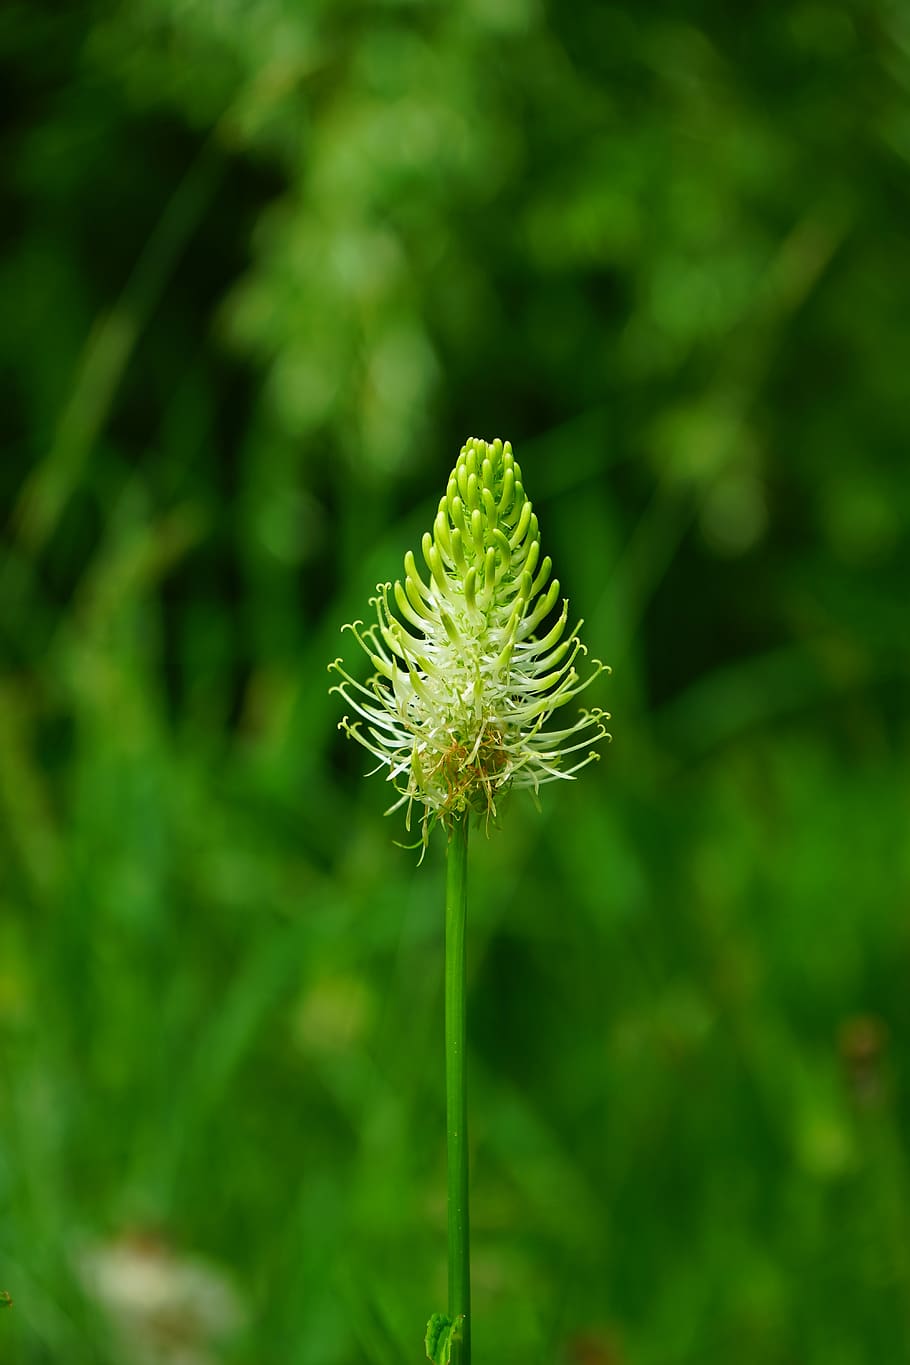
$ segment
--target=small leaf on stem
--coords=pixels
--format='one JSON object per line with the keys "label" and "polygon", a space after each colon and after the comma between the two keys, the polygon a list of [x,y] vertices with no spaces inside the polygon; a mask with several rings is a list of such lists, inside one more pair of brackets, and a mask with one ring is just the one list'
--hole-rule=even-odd
{"label": "small leaf on stem", "polygon": [[444,1314],[433,1314],[429,1320],[425,1340],[427,1359],[435,1365],[457,1365],[459,1357],[459,1347],[462,1341],[462,1325],[464,1321],[464,1314],[459,1315],[453,1320]]}

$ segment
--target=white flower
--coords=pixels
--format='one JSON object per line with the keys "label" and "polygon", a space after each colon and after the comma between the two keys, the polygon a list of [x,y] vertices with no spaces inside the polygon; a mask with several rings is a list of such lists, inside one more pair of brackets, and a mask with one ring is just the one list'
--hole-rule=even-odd
{"label": "white flower", "polygon": [[422,576],[411,551],[404,557],[405,580],[377,585],[375,624],[352,623],[349,628],[377,670],[366,686],[356,682],[337,659],[330,667],[343,677],[335,687],[358,717],[344,717],[339,727],[373,754],[399,795],[389,811],[406,804],[408,829],[413,802],[422,803],[422,843],[435,823],[476,811],[495,817],[498,797],[509,788],[529,788],[535,797],[542,783],[571,777],[599,755],[590,746],[607,735],[603,710],[583,711],[569,728],[545,730],[550,715],[580,694],[606,667],[595,660],[583,681],[575,665],[586,652],[575,627],[567,636],[568,601],[563,598],[558,618],[549,624],[560,595],[549,556],[541,561],[538,525],[509,442],[470,439],[462,449],[432,527],[421,542],[428,573]]}

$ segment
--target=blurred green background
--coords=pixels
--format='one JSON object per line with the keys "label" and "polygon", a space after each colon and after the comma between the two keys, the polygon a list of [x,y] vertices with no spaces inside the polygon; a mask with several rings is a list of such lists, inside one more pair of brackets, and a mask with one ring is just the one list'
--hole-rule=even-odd
{"label": "blurred green background", "polygon": [[496,838],[473,840],[470,946],[475,1342],[478,1365],[895,1365],[910,1360],[910,794],[909,777],[910,10],[900,2],[651,5],[482,0],[458,6],[237,0],[6,0],[0,21],[3,121],[0,632],[0,1289],[0,1359],[7,1365],[404,1365],[421,1360],[424,1320],[445,1301],[440,844],[420,869],[360,751],[340,737],[325,664],[347,646],[339,633],[427,526],[464,437],[510,438],[589,647],[615,669],[591,700],[613,710],[614,745],[577,784],[545,791],[543,816],[516,797]]}

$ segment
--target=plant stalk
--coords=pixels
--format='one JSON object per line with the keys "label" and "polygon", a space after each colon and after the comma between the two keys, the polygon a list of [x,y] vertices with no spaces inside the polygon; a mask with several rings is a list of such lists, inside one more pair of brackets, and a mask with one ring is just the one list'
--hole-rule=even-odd
{"label": "plant stalk", "polygon": [[464,1314],[460,1352],[452,1357],[461,1365],[470,1365],[470,1287],[466,1051],[466,969],[465,938],[467,901],[466,882],[468,838],[468,817],[466,813],[455,821],[448,840],[446,878],[445,1007],[446,1094],[448,1181],[448,1229],[449,1315],[453,1320]]}

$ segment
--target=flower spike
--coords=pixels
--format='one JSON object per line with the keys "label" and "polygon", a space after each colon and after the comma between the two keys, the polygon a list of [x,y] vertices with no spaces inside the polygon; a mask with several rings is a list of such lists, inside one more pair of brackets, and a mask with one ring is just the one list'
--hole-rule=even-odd
{"label": "flower spike", "polygon": [[376,758],[398,795],[390,811],[406,805],[409,817],[414,802],[422,806],[422,844],[436,822],[447,824],[473,811],[495,818],[499,798],[510,788],[528,788],[535,797],[543,783],[571,777],[600,755],[590,746],[608,737],[604,710],[582,711],[575,723],[555,732],[544,728],[552,713],[573,700],[607,667],[595,659],[583,681],[574,665],[588,653],[575,630],[565,636],[569,601],[563,599],[559,616],[549,627],[543,625],[557,608],[561,589],[548,556],[542,560],[537,521],[509,442],[470,439],[463,446],[438,508],[432,531],[423,536],[421,549],[427,572],[423,576],[411,551],[404,558],[404,580],[380,585],[371,601],[377,620],[367,629],[358,621],[348,627],[376,670],[366,686],[355,682],[338,659],[328,666],[342,677],[332,690],[341,694],[357,718],[344,717],[340,727]]}

